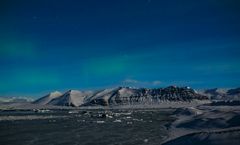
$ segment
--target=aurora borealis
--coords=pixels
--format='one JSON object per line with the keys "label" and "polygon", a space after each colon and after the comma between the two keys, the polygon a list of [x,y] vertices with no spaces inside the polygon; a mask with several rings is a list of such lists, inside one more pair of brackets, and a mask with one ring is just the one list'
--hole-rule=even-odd
{"label": "aurora borealis", "polygon": [[0,96],[20,95],[29,96],[37,96],[44,93],[56,90],[63,91],[69,89],[76,89],[85,90],[119,86],[123,85],[141,87],[164,87],[170,85],[190,86],[196,88],[227,87],[240,87],[240,4],[238,0],[206,0],[198,1],[186,0],[182,1],[174,0],[165,1],[159,0],[121,0],[117,1],[109,0],[29,0],[1,0],[0,5],[0,15],[1,19],[0,28]]}

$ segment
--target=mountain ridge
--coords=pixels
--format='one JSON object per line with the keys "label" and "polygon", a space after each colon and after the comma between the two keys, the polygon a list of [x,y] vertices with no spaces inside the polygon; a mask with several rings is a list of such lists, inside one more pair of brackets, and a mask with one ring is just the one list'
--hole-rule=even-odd
{"label": "mountain ridge", "polygon": [[51,98],[51,93],[33,102],[33,103],[38,104],[43,99],[48,100],[40,104],[45,105],[68,106],[78,107],[83,106],[108,106],[123,105],[156,104],[162,102],[190,102],[194,100],[208,100],[207,96],[200,94],[195,90],[189,87],[184,87],[171,86],[164,88],[156,88],[152,89],[146,88],[119,87],[94,91],[86,91],[70,90],[60,95],[55,96]]}
{"label": "mountain ridge", "polygon": [[212,100],[238,100],[239,102],[240,98],[240,89],[239,87],[237,88],[223,89],[221,88],[207,89],[200,92],[200,94],[207,96]]}

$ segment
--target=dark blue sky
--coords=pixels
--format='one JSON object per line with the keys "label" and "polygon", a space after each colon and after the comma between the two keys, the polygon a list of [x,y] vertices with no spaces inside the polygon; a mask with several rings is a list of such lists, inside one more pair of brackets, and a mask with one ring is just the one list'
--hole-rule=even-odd
{"label": "dark blue sky", "polygon": [[1,0],[0,5],[0,15],[1,19],[0,30],[0,96],[16,95],[37,96],[50,91],[57,90],[78,89],[83,90],[119,86],[154,87],[164,87],[170,85],[190,86],[196,88],[229,87],[240,87],[240,2],[236,0],[201,0],[197,1],[189,0],[104,0],[15,0]]}

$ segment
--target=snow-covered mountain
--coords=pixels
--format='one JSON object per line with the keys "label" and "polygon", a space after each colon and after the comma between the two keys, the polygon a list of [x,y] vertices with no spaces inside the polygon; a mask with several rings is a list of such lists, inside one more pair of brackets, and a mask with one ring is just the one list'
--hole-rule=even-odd
{"label": "snow-covered mountain", "polygon": [[201,94],[209,97],[210,99],[215,100],[240,100],[240,88],[230,89],[223,89],[216,88],[212,89],[208,89],[203,91],[202,92]]}
{"label": "snow-covered mountain", "polygon": [[207,97],[200,95],[193,90],[193,89],[186,87],[179,87],[169,86],[171,87],[154,89],[140,88],[120,87],[113,89],[108,89],[95,93],[93,96],[89,97],[89,100],[86,105],[130,105],[147,104],[158,103],[166,101],[191,101],[194,99],[198,99],[200,100],[207,99]]}
{"label": "snow-covered mountain", "polygon": [[194,90],[188,87],[181,87],[169,86],[171,87],[163,88],[152,89],[142,88],[120,87],[110,89],[106,89],[98,91],[84,91],[70,90],[65,93],[61,95],[59,93],[47,95],[33,102],[36,103],[51,105],[66,106],[91,106],[98,105],[105,106],[124,105],[155,104],[163,102],[172,102],[176,101],[183,102],[190,102],[194,100],[205,100],[209,99],[206,96],[199,94]]}
{"label": "snow-covered mountain", "polygon": [[67,106],[80,106],[86,103],[85,99],[92,95],[92,92],[90,91],[86,91],[84,92],[76,90],[70,90],[68,91],[59,97],[52,99],[50,102],[46,103],[50,105]]}
{"label": "snow-covered mountain", "polygon": [[42,105],[46,105],[47,104],[54,99],[59,97],[63,94],[57,91],[54,92],[50,93],[46,95],[45,96],[40,98],[33,102],[33,103]]}

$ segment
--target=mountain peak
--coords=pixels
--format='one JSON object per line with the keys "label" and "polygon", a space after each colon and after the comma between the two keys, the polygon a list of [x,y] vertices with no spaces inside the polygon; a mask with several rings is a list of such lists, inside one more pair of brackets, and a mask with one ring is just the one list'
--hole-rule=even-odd
{"label": "mountain peak", "polygon": [[53,96],[58,96],[62,95],[62,93],[58,91],[53,91],[55,92],[52,92],[48,95]]}
{"label": "mountain peak", "polygon": [[75,90],[68,90],[66,93],[72,94],[81,93],[81,91]]}
{"label": "mountain peak", "polygon": [[39,99],[38,99],[32,103],[34,103],[44,105],[48,104],[51,100],[55,99],[61,96],[63,94],[61,92],[55,91],[56,92],[52,92]]}

